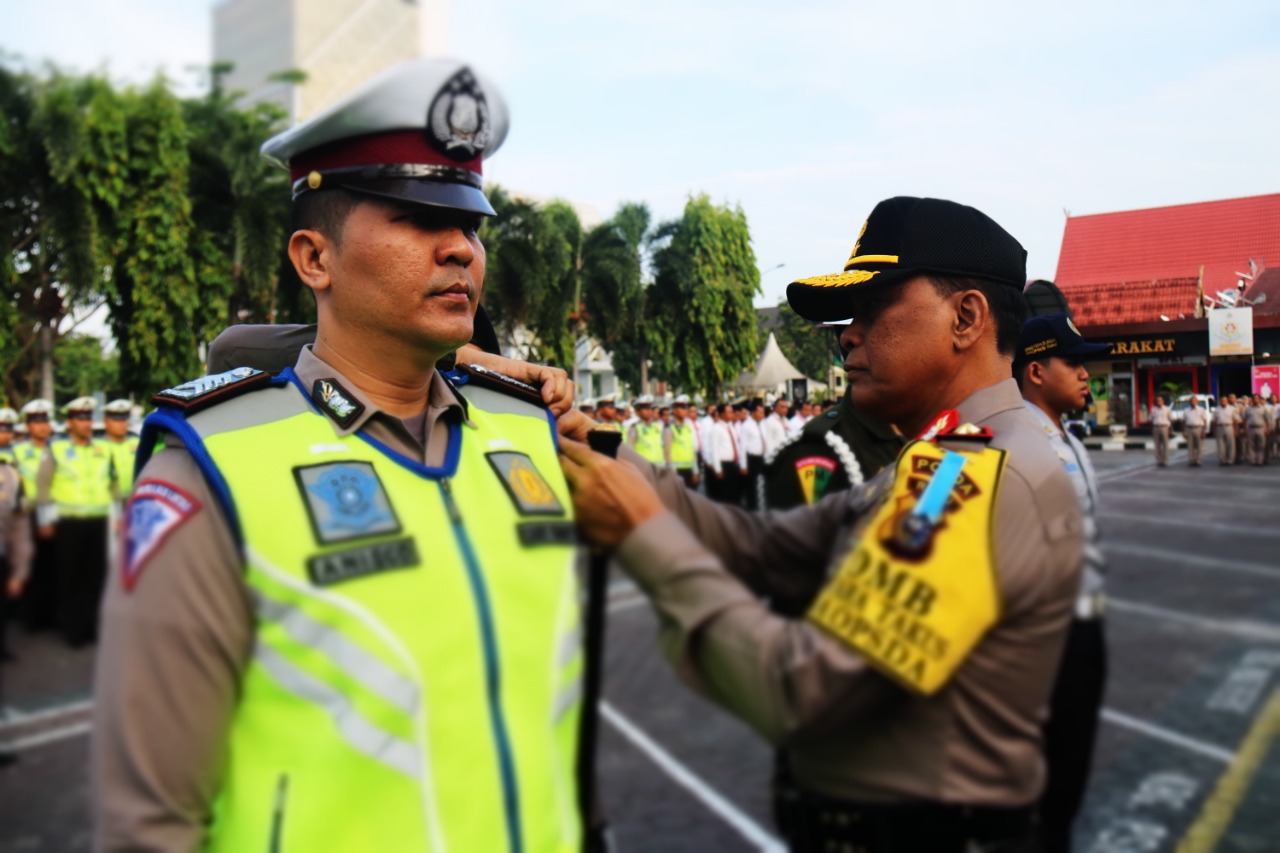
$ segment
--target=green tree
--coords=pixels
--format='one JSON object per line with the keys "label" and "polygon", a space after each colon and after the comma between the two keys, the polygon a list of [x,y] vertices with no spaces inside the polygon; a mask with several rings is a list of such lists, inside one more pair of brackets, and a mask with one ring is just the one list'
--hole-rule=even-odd
{"label": "green tree", "polygon": [[491,186],[488,197],[497,214],[484,222],[480,235],[487,253],[484,304],[502,341],[510,346],[522,343],[517,337],[522,332],[530,336],[523,342],[526,356],[536,360],[572,367],[576,300],[582,240],[581,226],[573,209],[560,201],[541,207],[531,201],[512,197],[500,186]]}
{"label": "green tree", "polygon": [[649,209],[642,203],[624,203],[610,219],[591,230],[585,237],[582,254],[582,302],[586,331],[612,354],[615,372],[620,380],[631,387],[643,388],[647,377],[648,343],[645,334],[647,285],[643,278],[645,259],[651,237]]}
{"label": "green tree", "polygon": [[118,353],[105,353],[102,340],[94,336],[80,333],[72,333],[63,336],[56,342],[54,355],[56,399],[63,401],[101,391],[110,399],[120,395],[118,384]]}
{"label": "green tree", "polygon": [[744,211],[739,208],[713,205],[705,194],[689,199],[681,218],[660,226],[656,238],[663,241],[653,254],[654,281],[647,298],[646,330],[655,376],[685,390],[703,390],[717,396],[757,357],[758,340],[753,299],[760,291],[759,274]]}

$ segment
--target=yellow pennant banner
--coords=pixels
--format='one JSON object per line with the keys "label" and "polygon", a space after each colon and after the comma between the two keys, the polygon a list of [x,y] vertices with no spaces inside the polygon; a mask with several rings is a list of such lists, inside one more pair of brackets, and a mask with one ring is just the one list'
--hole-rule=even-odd
{"label": "yellow pennant banner", "polygon": [[874,666],[916,693],[928,695],[943,687],[1000,614],[999,590],[994,566],[993,521],[996,494],[1005,459],[1005,452],[981,446],[963,450],[964,465],[951,487],[940,519],[928,534],[920,537],[912,513],[947,451],[928,441],[915,441],[899,454],[891,496],[879,509],[851,553],[816,599],[806,618],[861,653]]}

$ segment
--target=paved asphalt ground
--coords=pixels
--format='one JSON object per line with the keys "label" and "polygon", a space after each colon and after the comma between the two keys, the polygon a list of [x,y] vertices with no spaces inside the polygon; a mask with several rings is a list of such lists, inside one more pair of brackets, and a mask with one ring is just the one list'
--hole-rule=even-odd
{"label": "paved asphalt ground", "polygon": [[[1077,834],[1077,850],[1087,853],[1141,853],[1178,850],[1280,851],[1280,490],[1280,466],[1220,468],[1211,442],[1204,468],[1187,468],[1185,452],[1175,453],[1169,468],[1155,468],[1149,451],[1091,452],[1103,482],[1102,526],[1111,561],[1109,629],[1111,677],[1091,788]],[[645,604],[625,582],[617,582],[612,594],[601,761],[604,800],[623,851],[728,851],[780,848],[772,829],[766,792],[771,754],[748,729],[682,688],[657,654],[655,620]],[[13,639],[20,661],[5,665],[0,741],[20,754],[20,763],[0,771],[0,851],[72,851],[88,849],[87,764],[92,650],[70,651],[48,636],[29,637],[18,630]]]}

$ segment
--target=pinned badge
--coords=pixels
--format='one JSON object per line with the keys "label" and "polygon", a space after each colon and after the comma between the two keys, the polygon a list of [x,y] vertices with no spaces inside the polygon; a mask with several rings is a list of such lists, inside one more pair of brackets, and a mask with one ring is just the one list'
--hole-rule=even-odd
{"label": "pinned badge", "polygon": [[836,470],[836,462],[828,457],[818,456],[807,456],[796,461],[795,467],[801,490],[808,506],[814,504],[818,498],[822,497]]}
{"label": "pinned badge", "polygon": [[491,136],[491,125],[487,100],[474,75],[468,68],[463,67],[449,79],[430,105],[427,118],[428,139],[439,152],[459,162],[470,161],[481,155],[489,145]]}
{"label": "pinned badge", "polygon": [[364,406],[353,398],[351,394],[333,378],[325,378],[314,381],[312,392],[312,398],[319,407],[327,413],[344,430],[357,420],[364,410]]}
{"label": "pinned badge", "polygon": [[526,454],[514,452],[495,452],[487,454],[487,458],[497,473],[521,515],[563,515],[565,510],[551,487]]}
{"label": "pinned badge", "polygon": [[386,491],[379,479],[372,463],[360,461],[343,461],[293,469],[317,539],[325,544],[400,532],[401,528]]}

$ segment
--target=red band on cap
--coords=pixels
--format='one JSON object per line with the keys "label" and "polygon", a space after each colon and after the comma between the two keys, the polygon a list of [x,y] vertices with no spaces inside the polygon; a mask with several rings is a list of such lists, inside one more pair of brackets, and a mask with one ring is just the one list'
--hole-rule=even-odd
{"label": "red band on cap", "polygon": [[291,180],[295,181],[311,172],[360,166],[392,164],[422,164],[446,166],[466,169],[482,175],[482,158],[478,157],[470,161],[459,162],[440,153],[427,141],[424,131],[420,129],[371,134],[339,140],[299,154],[290,162]]}

